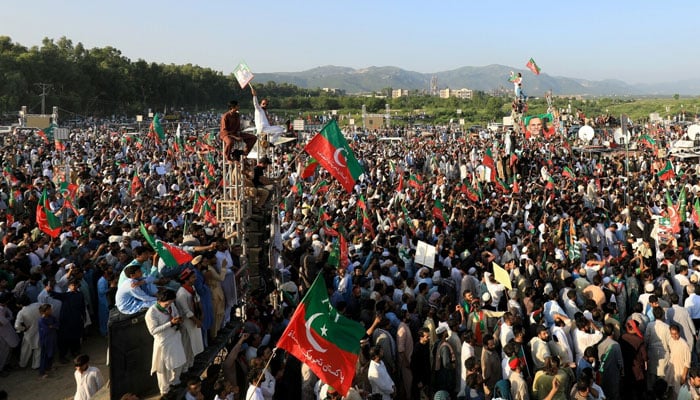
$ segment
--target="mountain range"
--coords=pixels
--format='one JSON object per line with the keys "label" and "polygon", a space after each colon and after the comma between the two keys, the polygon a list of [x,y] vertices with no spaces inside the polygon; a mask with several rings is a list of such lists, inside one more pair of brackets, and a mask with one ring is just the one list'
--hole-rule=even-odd
{"label": "mountain range", "polygon": [[379,67],[373,66],[360,69],[336,66],[323,66],[300,72],[257,73],[254,80],[261,82],[289,83],[304,88],[312,89],[319,88],[332,88],[341,89],[349,93],[375,92],[386,88],[415,90],[429,92],[432,76],[436,77],[438,89],[458,89],[465,88],[488,92],[503,90],[512,91],[512,85],[508,80],[511,71],[522,73],[524,79],[523,86],[525,93],[530,96],[541,96],[550,89],[554,95],[593,96],[671,96],[675,94],[686,95],[697,95],[700,91],[700,80],[690,80],[653,84],[631,84],[618,80],[611,79],[596,81],[575,78],[554,76],[544,73],[536,76],[528,70],[514,68],[502,65],[493,64],[479,67],[466,66],[454,70],[432,73],[421,73],[390,66]]}

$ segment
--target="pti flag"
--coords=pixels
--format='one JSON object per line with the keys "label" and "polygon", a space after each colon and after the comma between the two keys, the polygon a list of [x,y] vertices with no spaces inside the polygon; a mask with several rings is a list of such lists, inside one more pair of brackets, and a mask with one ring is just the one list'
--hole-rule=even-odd
{"label": "pti flag", "polygon": [[233,72],[242,90],[254,77],[254,75],[250,69],[245,62],[240,62]]}
{"label": "pti flag", "polygon": [[526,67],[532,71],[535,75],[539,75],[541,70],[540,67],[538,67],[533,58],[530,58],[526,65]]}
{"label": "pti flag", "polygon": [[323,276],[319,275],[311,286],[309,290],[297,307],[288,325],[277,344],[278,348],[285,350],[305,364],[324,382],[336,389],[341,395],[346,396],[352,383],[355,373],[356,364],[360,350],[360,341],[365,334],[365,329],[361,324],[343,316],[331,305]]}
{"label": "pti flag", "polygon": [[150,235],[143,224],[140,225],[140,230],[142,234],[151,247],[156,251],[159,256],[168,267],[176,267],[192,260],[193,259],[192,255],[180,248],[164,242],[160,240],[154,240]]}
{"label": "pti flag", "polygon": [[306,146],[304,150],[318,161],[320,165],[336,178],[348,193],[352,192],[355,182],[364,171],[356,159],[346,140],[340,131],[335,120],[331,120]]}
{"label": "pti flag", "polygon": [[163,128],[160,122],[159,115],[160,114],[156,113],[153,118],[153,119],[149,128],[149,136],[154,135],[158,143],[159,143],[165,140],[165,133]]}
{"label": "pti flag", "polygon": [[57,216],[51,212],[45,187],[36,208],[36,222],[40,230],[53,238],[58,237],[61,232],[61,222]]}

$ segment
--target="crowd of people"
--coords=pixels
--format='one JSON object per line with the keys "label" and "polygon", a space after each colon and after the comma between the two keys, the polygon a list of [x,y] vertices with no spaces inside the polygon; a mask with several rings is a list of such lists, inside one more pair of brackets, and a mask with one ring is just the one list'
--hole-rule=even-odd
{"label": "crowd of people", "polygon": [[[306,365],[274,347],[301,298],[319,273],[326,279],[330,300],[338,311],[366,327],[352,388],[345,398],[420,399],[700,399],[697,328],[700,323],[700,245],[695,204],[700,186],[697,163],[672,160],[673,174],[666,174],[667,161],[652,144],[629,152],[578,152],[553,112],[546,133],[533,124],[483,137],[441,129],[435,134],[383,142],[355,137],[350,146],[365,172],[349,194],[321,167],[306,177],[303,142],[268,147],[266,157],[248,161],[246,184],[268,192],[255,200],[258,210],[272,210],[280,226],[272,238],[267,290],[248,292],[240,238],[228,236],[211,211],[220,194],[222,145],[214,136],[241,141],[239,108],[232,102],[216,133],[198,132],[179,144],[171,131],[163,142],[154,135],[140,140],[104,128],[74,129],[64,151],[10,140],[0,153],[4,169],[0,205],[7,218],[0,223],[3,249],[0,265],[0,372],[7,375],[15,367],[37,369],[40,377],[51,376],[54,356],[62,364],[75,357],[77,398],[88,399],[105,381],[81,351],[82,340],[89,334],[107,335],[111,308],[128,315],[146,310],[146,325],[155,342],[151,372],[157,376],[160,394],[170,396],[173,386],[185,386],[187,399],[339,399],[341,394],[314,376]],[[223,360],[208,367],[204,380],[187,373],[197,355],[238,315],[243,327],[230,344]],[[177,246],[193,258],[175,268],[156,255],[146,236]],[[53,238],[37,227],[37,212],[44,207],[61,220],[60,233]],[[638,134],[660,139],[681,133],[677,128],[649,127]],[[435,247],[435,260],[417,262],[416,251],[420,242]],[[338,262],[329,263],[340,234],[349,245]],[[249,140],[230,161],[234,162],[253,149],[253,140]]]}

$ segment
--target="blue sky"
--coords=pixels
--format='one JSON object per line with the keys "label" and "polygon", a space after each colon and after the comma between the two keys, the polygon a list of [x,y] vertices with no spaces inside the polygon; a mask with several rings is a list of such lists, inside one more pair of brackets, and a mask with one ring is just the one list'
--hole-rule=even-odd
{"label": "blue sky", "polygon": [[28,0],[3,4],[0,33],[27,47],[39,45],[44,37],[55,39],[65,36],[75,43],[82,42],[87,48],[113,46],[133,61],[140,59],[170,64],[196,64],[229,73],[244,59],[254,72],[295,72],[326,65],[360,68],[371,66],[393,66],[424,73],[444,71],[466,66],[505,65],[521,69],[531,56],[546,74],[594,80],[619,79],[629,83],[654,83],[696,78],[700,54],[694,47],[699,33],[700,2],[690,1],[655,2],[639,0],[571,2],[561,1],[487,1],[481,0],[409,1],[301,1],[211,0],[131,1],[69,0],[65,2]]}

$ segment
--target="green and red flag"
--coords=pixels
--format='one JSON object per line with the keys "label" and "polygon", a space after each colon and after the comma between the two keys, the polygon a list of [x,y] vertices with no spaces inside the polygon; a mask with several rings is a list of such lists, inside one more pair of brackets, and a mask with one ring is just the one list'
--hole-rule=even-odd
{"label": "green and red flag", "polygon": [[334,388],[343,396],[347,395],[355,374],[356,365],[360,349],[360,341],[365,334],[365,329],[361,324],[342,315],[331,305],[323,277],[320,273],[296,309],[286,328],[277,344],[278,348],[283,349],[308,366],[321,380]]}
{"label": "green and red flag", "polygon": [[310,157],[306,160],[306,164],[300,176],[302,179],[306,179],[314,175],[316,169],[319,165],[318,161],[314,158]]}
{"label": "green and red flag", "polygon": [[545,187],[545,189],[549,190],[553,190],[554,188],[554,181],[551,175],[549,177],[548,175],[547,181]]}
{"label": "green and red flag", "polygon": [[311,193],[313,195],[317,194],[322,194],[328,191],[330,187],[330,183],[326,180],[324,179],[312,188]]}
{"label": "green and red flag", "polygon": [[576,178],[574,173],[572,169],[571,171],[571,168],[567,166],[565,166],[562,171],[562,176],[569,179],[573,179],[572,180]]}
{"label": "green and red flag", "polygon": [[496,172],[497,172],[494,159],[492,155],[491,149],[490,148],[485,151],[482,159],[482,163],[485,169],[485,177],[488,182],[494,182],[496,179]]}
{"label": "green and red flag", "polygon": [[75,197],[78,189],[79,188],[77,184],[74,184],[66,181],[62,181],[59,185],[58,189],[60,193],[66,197],[70,198],[72,201]]}
{"label": "green and red flag", "polygon": [[[331,246],[331,250],[327,259],[326,264],[335,268],[338,268],[339,264],[340,256],[340,252],[339,241],[335,240],[332,244]],[[340,236],[338,235],[333,235],[336,236]]]}
{"label": "green and red flag", "polygon": [[666,164],[663,169],[657,172],[657,177],[662,181],[668,180],[674,177],[675,176],[675,172],[671,163],[670,160],[667,160]]}
{"label": "green and red flag", "polygon": [[400,193],[401,192],[403,191],[403,187],[404,179],[403,173],[399,175],[398,187],[397,185],[396,191]]}
{"label": "green and red flag", "polygon": [[212,205],[212,201],[211,197],[209,198],[208,198],[206,202],[204,202],[202,209],[204,212],[204,220],[213,225],[217,225],[218,223],[214,209]]}
{"label": "green and red flag", "polygon": [[134,174],[132,178],[130,192],[131,196],[135,196],[143,187],[142,183],[139,177],[137,172],[134,172]]}
{"label": "green and red flag", "polygon": [[362,214],[363,218],[363,227],[369,232],[370,232],[373,239],[376,235],[373,225],[371,220],[365,211],[364,210]]}
{"label": "green and red flag", "polygon": [[149,136],[153,135],[158,143],[165,141],[165,133],[163,128],[160,122],[159,115],[157,112],[154,116],[149,128]]}
{"label": "green and red flag", "polygon": [[419,175],[411,174],[409,177],[409,185],[414,188],[419,190],[422,189],[422,183],[421,178]]}
{"label": "green and red flag", "polygon": [[670,222],[671,228],[672,233],[680,233],[680,217],[677,209],[674,205],[672,201],[668,191],[666,192],[667,212],[667,216]]}
{"label": "green and red flag", "polygon": [[505,194],[510,194],[511,190],[510,186],[501,179],[500,178],[496,178],[495,184],[495,188],[499,191]]}
{"label": "green and red flag", "polygon": [[357,205],[360,209],[365,210],[366,210],[366,202],[364,196],[365,195],[360,195],[360,196],[357,202]]}
{"label": "green and red flag", "polygon": [[641,136],[639,140],[641,144],[653,150],[656,146],[656,141],[652,137],[647,134],[645,134]]}
{"label": "green and red flag", "polygon": [[443,205],[439,199],[435,199],[432,211],[432,215],[436,218],[440,220],[445,224],[447,224],[447,221],[448,217],[445,213]]}
{"label": "green and red flag", "polygon": [[57,216],[51,211],[45,187],[36,208],[36,222],[40,230],[53,238],[55,238],[59,236],[61,232],[61,222]]}
{"label": "green and red flag", "polygon": [[57,151],[61,151],[61,152],[66,150],[66,146],[65,145],[60,139],[56,138],[55,138],[54,142],[55,146],[55,148]]}
{"label": "green and red flag", "polygon": [[480,192],[474,188],[471,184],[463,184],[463,188],[464,188],[463,192],[466,194],[467,198],[473,202],[478,202],[480,199]]}
{"label": "green and red flag", "polygon": [[178,247],[157,239],[155,241],[148,232],[142,222],[140,225],[140,231],[146,240],[168,267],[176,267],[192,260],[193,258],[191,254]]}
{"label": "green and red flag", "polygon": [[291,188],[291,192],[298,195],[301,195],[303,191],[303,187],[301,181],[297,181]]}
{"label": "green and red flag", "polygon": [[328,221],[332,219],[331,217],[325,209],[326,208],[322,206],[319,210],[319,222],[323,222]]}
{"label": "green and red flag", "polygon": [[526,65],[526,67],[536,75],[539,75],[541,71],[541,69],[536,63],[533,58],[530,58]]}
{"label": "green and red flag", "polygon": [[320,165],[328,171],[331,175],[337,179],[348,193],[351,193],[357,180],[363,172],[362,168],[337,125],[336,120],[332,120],[323,127],[323,129],[303,148],[306,152],[318,161]]}
{"label": "green and red flag", "polygon": [[53,137],[53,132],[54,128],[58,125],[51,123],[47,128],[41,129],[36,133],[41,137],[45,144],[49,144],[50,140],[53,140],[54,136]]}
{"label": "green and red flag", "polygon": [[692,212],[691,213],[691,217],[696,226],[700,227],[700,199],[696,198],[695,201]]}

